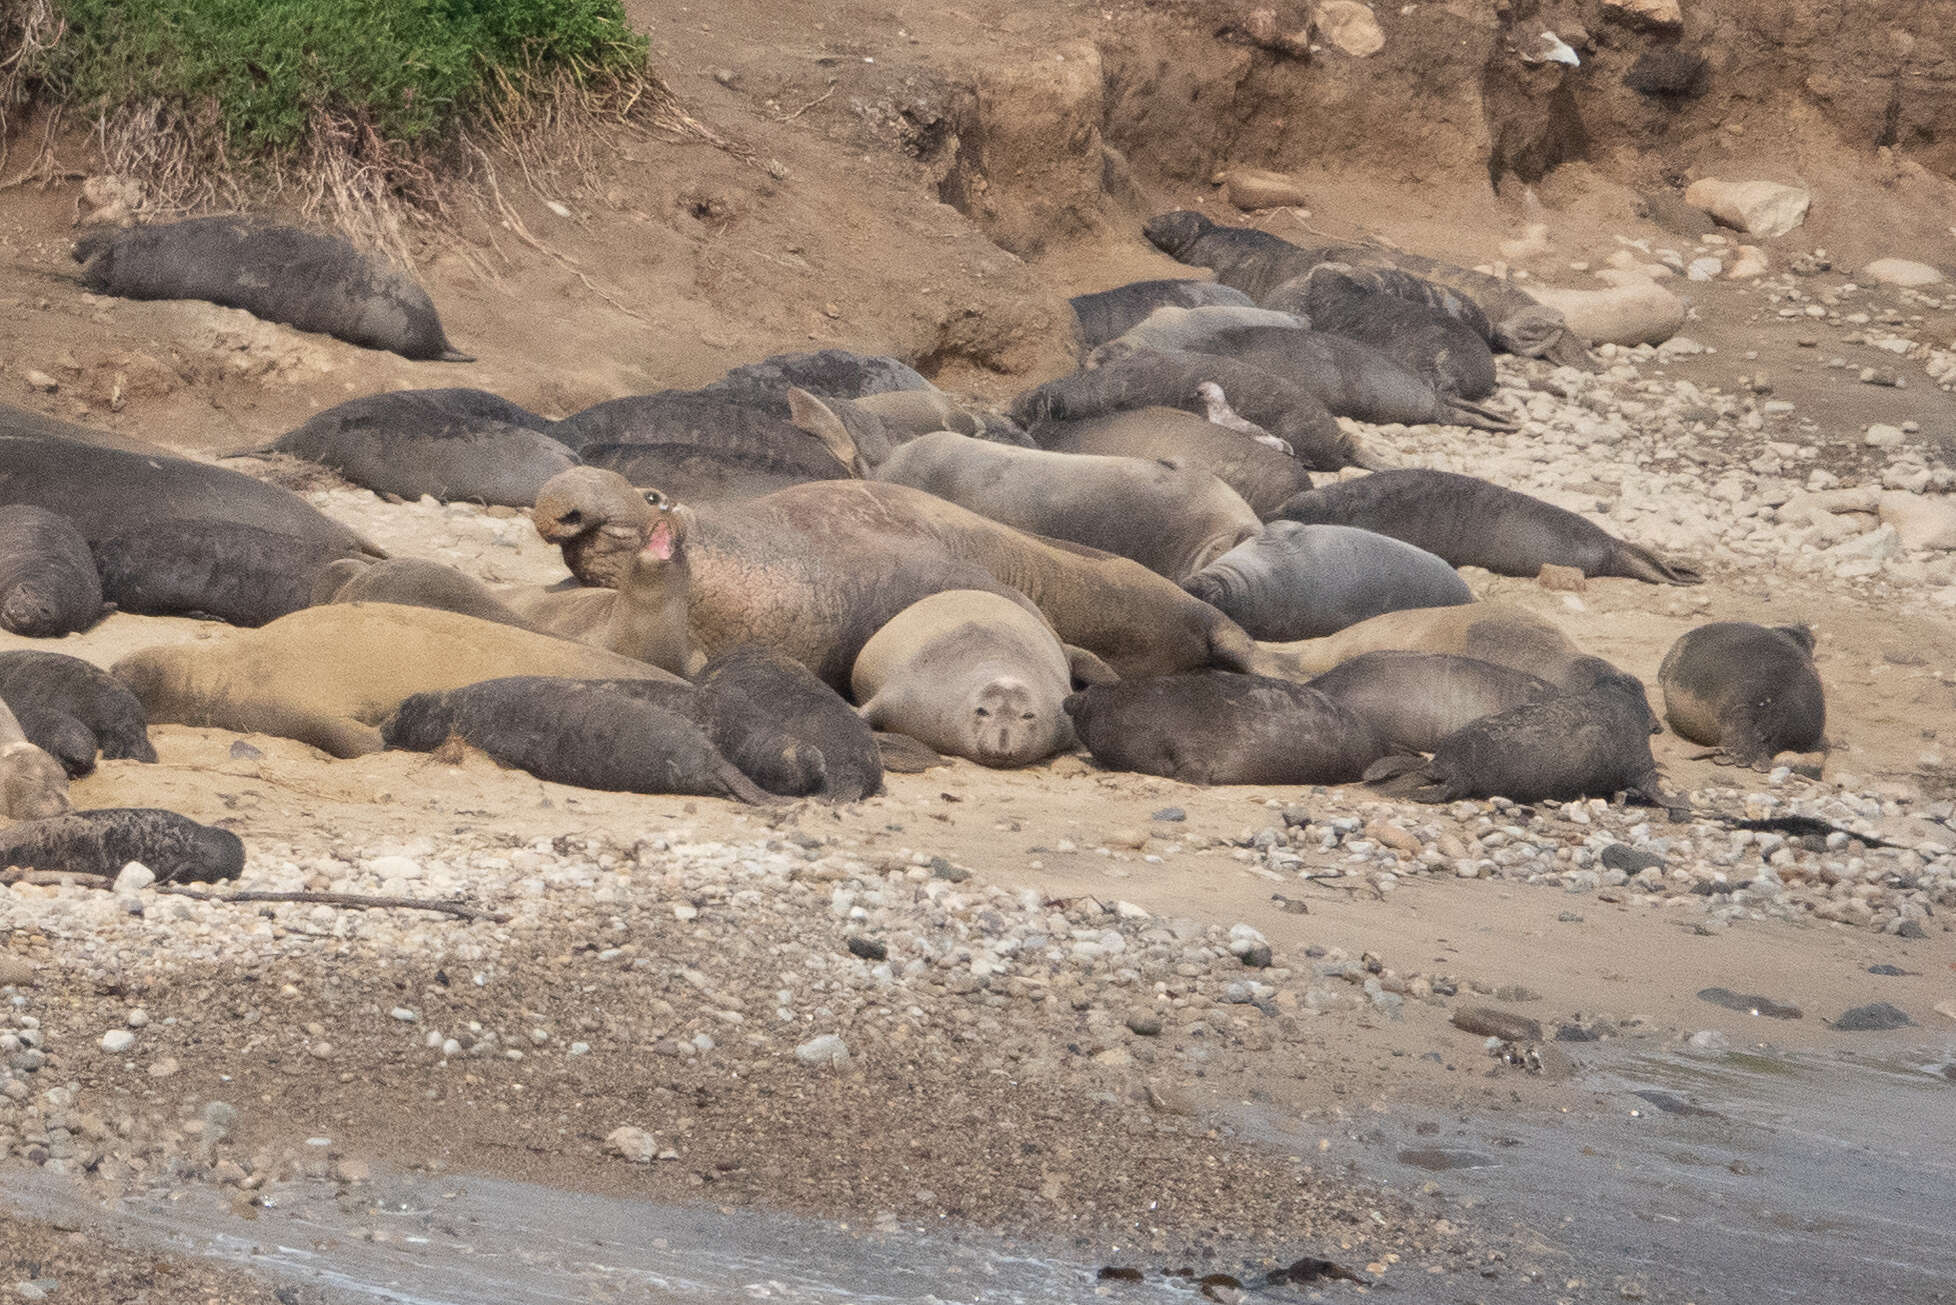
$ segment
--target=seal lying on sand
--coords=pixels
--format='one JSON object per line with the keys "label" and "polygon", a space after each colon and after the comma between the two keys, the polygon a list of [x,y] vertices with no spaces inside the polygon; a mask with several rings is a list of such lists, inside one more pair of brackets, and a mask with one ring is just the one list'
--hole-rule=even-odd
{"label": "seal lying on sand", "polygon": [[0,505],[0,630],[27,637],[55,637],[90,627],[101,615],[103,606],[102,584],[84,537],[68,518],[29,504]]}
{"label": "seal lying on sand", "polygon": [[919,489],[996,521],[1033,534],[1074,542],[1132,559],[1173,581],[1193,573],[1261,529],[1261,520],[1244,499],[1215,476],[1172,459],[1156,460],[1014,448],[940,431],[906,443],[869,473],[874,480]]}
{"label": "seal lying on sand", "polygon": [[1496,795],[1520,802],[1572,799],[1627,791],[1659,805],[1672,805],[1661,793],[1649,742],[1648,705],[1636,680],[1617,676],[1580,693],[1559,695],[1477,720],[1439,742],[1430,759],[1404,755],[1385,758],[1366,771],[1365,780],[1388,794],[1430,803]]}
{"label": "seal lying on sand", "polygon": [[328,603],[381,602],[440,609],[533,631],[536,627],[509,607],[487,586],[447,564],[416,558],[393,558],[377,561],[356,558],[339,560],[323,567],[316,577],[309,606]]}
{"label": "seal lying on sand", "polygon": [[93,875],[112,880],[131,861],[139,862],[153,872],[158,882],[209,882],[240,877],[246,853],[242,841],[231,831],[198,823],[171,811],[148,808],[107,808],[77,811],[0,828],[0,865]]}
{"label": "seal lying on sand", "polygon": [[1072,297],[1068,302],[1078,323],[1085,348],[1090,350],[1124,334],[1159,307],[1254,306],[1254,301],[1243,291],[1214,282],[1186,279],[1137,281],[1100,292]]}
{"label": "seal lying on sand", "polygon": [[1045,447],[1040,428],[1048,423],[1077,421],[1138,409],[1169,406],[1206,418],[1207,404],[1200,391],[1204,383],[1218,384],[1237,413],[1290,446],[1294,457],[1307,470],[1330,470],[1371,463],[1316,396],[1306,388],[1265,369],[1214,354],[1136,349],[1118,354],[1103,352],[1100,365],[1025,391],[1013,402],[1012,415],[1033,431],[1034,440]]}
{"label": "seal lying on sand", "polygon": [[1068,652],[1041,618],[1005,597],[984,591],[950,591],[929,596],[898,614],[865,644],[852,670],[852,688],[864,719],[877,729],[909,735],[943,754],[962,756],[994,768],[1029,765],[1071,745],[1074,731],[1061,705],[1073,687]]}
{"label": "seal lying on sand", "polygon": [[1485,340],[1466,325],[1423,303],[1376,291],[1345,265],[1323,264],[1303,278],[1284,283],[1267,298],[1265,306],[1302,315],[1314,330],[1335,333],[1372,346],[1423,377],[1444,395],[1470,400],[1485,397],[1497,388],[1494,358]]}
{"label": "seal lying on sand", "polygon": [[842,803],[875,795],[883,788],[883,764],[874,731],[840,695],[812,675],[806,668],[768,649],[752,646],[734,649],[703,666],[695,682],[700,717],[713,744],[764,790],[786,796],[818,795]]}
{"label": "seal lying on sand", "polygon": [[312,540],[340,549],[385,556],[381,551],[295,494],[230,470],[176,457],[158,449],[113,446],[28,432],[10,420],[10,411],[0,406],[0,503],[30,503],[70,519],[90,543],[159,522],[174,520],[230,521]]}
{"label": "seal lying on sand", "polygon": [[304,538],[229,521],[181,520],[152,523],[96,542],[93,550],[106,598],[121,610],[144,615],[202,614],[234,625],[256,627],[309,605],[321,570],[339,559],[370,561],[365,553],[316,538]]}
{"label": "seal lying on sand", "polygon": [[1040,446],[1054,453],[1111,456],[1175,462],[1185,468],[1214,476],[1236,493],[1259,519],[1311,485],[1309,473],[1300,462],[1251,438],[1175,408],[1163,407],[1118,411],[1078,421],[1052,422],[1037,429]]}
{"label": "seal lying on sand", "polygon": [[1701,583],[1703,577],[1691,567],[1666,561],[1648,548],[1616,538],[1577,514],[1475,477],[1438,471],[1408,468],[1383,471],[1304,492],[1277,510],[1276,517],[1300,522],[1355,526],[1398,538],[1434,553],[1457,566],[1476,565],[1503,575],[1535,577],[1546,564],[1575,566],[1591,577],[1625,577],[1649,582],[1684,585]]}
{"label": "seal lying on sand", "polygon": [[1321,637],[1385,612],[1474,602],[1473,594],[1454,568],[1438,557],[1393,538],[1348,527],[1305,526],[1279,520],[1183,581],[1184,589],[1227,614],[1258,640],[1292,640]]}
{"label": "seal lying on sand", "polygon": [[111,672],[140,698],[151,720],[291,737],[339,757],[359,756],[382,748],[377,724],[413,693],[445,690],[505,675],[674,679],[647,664],[590,647],[449,612],[384,603],[356,603],[307,608],[255,630],[239,630],[208,642],[141,649],[116,663]]}
{"label": "seal lying on sand", "polygon": [[450,388],[396,391],[357,398],[324,411],[252,454],[283,453],[329,467],[351,482],[377,492],[414,500],[426,495],[442,501],[468,501],[528,508],[543,483],[579,460],[551,431],[557,425],[499,396],[475,389]]}
{"label": "seal lying on sand", "polygon": [[799,388],[822,398],[858,399],[872,395],[905,390],[932,391],[936,388],[917,371],[894,357],[856,354],[839,348],[782,354],[732,368],[723,377],[694,392],[703,397],[755,407],[778,419],[788,417],[788,391]]}
{"label": "seal lying on sand", "polygon": [[9,820],[39,820],[71,811],[68,787],[69,776],[61,763],[48,753],[28,740],[11,710],[0,701],[0,817]]}
{"label": "seal lying on sand", "polygon": [[[845,689],[857,654],[870,636],[911,603],[945,589],[974,588],[1023,595],[1044,613],[1062,639],[1101,656],[1120,674],[1167,673],[1200,665],[1246,666],[1252,644],[1239,626],[1136,563],[1081,547],[1040,540],[906,486],[845,480],[799,486],[737,505],[709,505],[698,510],[685,547],[692,571],[689,609],[690,643],[709,657],[743,644],[763,644],[799,661],[832,686]],[[620,542],[637,540],[656,509],[620,478],[581,467],[546,487],[533,516],[541,536],[563,548],[567,565],[578,575],[618,575]]]}
{"label": "seal lying on sand", "polygon": [[1065,707],[1082,742],[1101,765],[1201,784],[1337,784],[1356,780],[1384,751],[1384,744],[1366,723],[1322,693],[1305,686],[1258,676],[1209,671],[1095,685],[1066,699]]}
{"label": "seal lying on sand", "polygon": [[1557,695],[1562,690],[1538,677],[1474,658],[1421,652],[1381,651],[1362,654],[1312,679],[1308,685],[1338,702],[1373,727],[1388,747],[1408,752],[1432,752],[1450,734],[1479,719]]}
{"label": "seal lying on sand", "polygon": [[260,318],[330,335],[362,347],[392,351],[410,359],[466,362],[474,360],[451,347],[429,296],[407,273],[339,238],[233,217],[204,217],[163,225],[93,230],[77,241],[73,253],[89,290],[132,299],[198,299],[245,310]]}
{"label": "seal lying on sand", "polygon": [[147,733],[148,719],[139,700],[119,680],[85,660],[64,654],[31,650],[0,652],[0,698],[13,710],[28,738],[60,759],[73,777],[92,771],[98,748],[103,759],[154,763],[158,759]]}
{"label": "seal lying on sand", "polygon": [[1825,747],[1825,693],[1813,661],[1814,633],[1804,625],[1769,628],[1746,622],[1717,622],[1687,632],[1669,649],[1658,671],[1668,720],[1674,732],[1691,741],[1712,747],[1739,764],[1765,770],[1780,751],[1808,752]]}
{"label": "seal lying on sand", "polygon": [[446,691],[413,693],[382,725],[381,734],[389,747],[430,752],[453,736],[546,781],[605,791],[730,797],[748,803],[766,803],[768,796],[713,746],[700,726],[685,713],[659,701],[668,686],[654,684],[649,698],[633,682],[529,676],[500,677]]}

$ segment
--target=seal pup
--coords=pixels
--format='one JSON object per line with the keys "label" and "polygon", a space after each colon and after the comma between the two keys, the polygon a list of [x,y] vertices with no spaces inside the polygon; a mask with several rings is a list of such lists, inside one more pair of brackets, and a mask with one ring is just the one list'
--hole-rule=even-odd
{"label": "seal pup", "polygon": [[1251,298],[1240,290],[1211,281],[1187,279],[1158,279],[1130,283],[1099,292],[1072,297],[1068,302],[1077,321],[1084,347],[1089,350],[1121,336],[1159,307],[1256,306]]}
{"label": "seal pup", "polygon": [[249,451],[257,455],[280,453],[314,462],[371,491],[414,501],[422,497],[528,508],[543,483],[580,460],[553,432],[556,425],[510,401],[477,389],[447,388],[397,391],[364,396],[322,411],[271,443]]}
{"label": "seal pup", "polygon": [[153,808],[105,808],[75,811],[0,828],[0,865],[92,875],[112,880],[133,860],[153,871],[157,882],[212,882],[240,877],[246,853],[242,841],[231,831],[199,823],[177,813]]}
{"label": "seal pup", "polygon": [[1467,326],[1424,303],[1375,291],[1346,265],[1321,264],[1300,280],[1294,279],[1278,287],[1266,300],[1266,306],[1300,315],[1316,330],[1345,336],[1377,349],[1424,377],[1442,394],[1475,401],[1494,392],[1498,380],[1493,355],[1486,341]]}
{"label": "seal pup", "polygon": [[1294,640],[1321,637],[1388,611],[1472,603],[1475,596],[1455,569],[1439,557],[1390,537],[1348,527],[1303,526],[1278,520],[1265,526],[1259,533],[1182,581],[1184,589],[1230,616],[1257,640]]}
{"label": "seal pup", "polygon": [[1813,660],[1814,634],[1806,625],[1767,627],[1747,622],[1717,622],[1691,629],[1671,646],[1660,667],[1659,676],[1668,723],[1682,738],[1717,749],[1720,756],[1758,770],[1767,770],[1773,757],[1784,751],[1805,752],[1826,748],[1824,690]]}
{"label": "seal pup", "polygon": [[1162,776],[1196,784],[1336,784],[1354,781],[1385,752],[1385,745],[1368,724],[1324,694],[1301,684],[1215,670],[1093,685],[1067,698],[1064,705],[1080,738],[1096,761],[1111,768]]}
{"label": "seal pup", "polygon": [[842,697],[799,664],[767,648],[748,646],[731,650],[707,663],[695,678],[699,707],[709,738],[726,757],[769,793],[792,797],[815,795],[837,802],[855,802],[882,791],[884,767],[874,730]]}
{"label": "seal pup", "polygon": [[1295,452],[1290,444],[1240,416],[1229,403],[1221,387],[1213,381],[1204,381],[1196,387],[1197,397],[1202,401],[1204,409],[1203,415],[1213,424],[1245,434],[1259,442],[1287,456],[1294,456]]}
{"label": "seal pup", "polygon": [[12,820],[38,820],[62,814],[72,809],[68,791],[69,774],[57,759],[28,740],[13,712],[0,701],[0,818]]}
{"label": "seal pup", "polygon": [[1042,425],[1036,436],[1042,447],[1053,453],[1123,457],[1168,461],[1215,476],[1242,498],[1259,520],[1311,484],[1310,474],[1300,462],[1241,434],[1174,407],[1151,407],[1109,412],[1103,416]]}
{"label": "seal pup", "polygon": [[937,593],[903,610],[866,643],[855,661],[850,682],[862,716],[875,729],[909,735],[942,754],[961,756],[995,769],[1030,765],[1072,745],[1074,732],[1062,705],[1072,688],[1073,666],[1066,649],[1040,616],[995,593],[968,590]]}
{"label": "seal pup", "polygon": [[1238,414],[1289,445],[1296,460],[1307,470],[1335,470],[1352,465],[1373,466],[1373,462],[1310,390],[1263,368],[1210,353],[1137,350],[1099,351],[1099,365],[1025,391],[1012,402],[1012,416],[1032,430],[1035,443],[1040,441],[1040,429],[1048,423],[1076,421],[1150,407],[1172,407],[1206,418],[1208,409],[1199,387],[1207,381],[1220,385]]}
{"label": "seal pup", "polygon": [[1476,565],[1502,575],[1535,577],[1546,564],[1576,566],[1588,577],[1620,577],[1676,585],[1702,584],[1703,576],[1690,566],[1665,560],[1650,549],[1615,537],[1578,514],[1475,477],[1426,469],[1406,468],[1382,471],[1304,492],[1278,509],[1276,517],[1308,523],[1355,526],[1393,536],[1438,555],[1456,566]]}
{"label": "seal pup", "polygon": [[62,760],[72,776],[91,772],[98,748],[103,759],[154,763],[158,759],[147,733],[148,719],[140,701],[115,677],[83,659],[64,654],[34,650],[0,651],[0,699],[16,714],[28,738]]}
{"label": "seal pup", "polygon": [[1132,559],[1173,581],[1189,575],[1261,529],[1261,520],[1244,499],[1217,477],[1173,459],[1146,459],[1013,448],[947,432],[936,432],[904,444],[869,472],[872,479],[922,490],[996,521],[1036,535],[1073,542]]}
{"label": "seal pup", "polygon": [[1372,726],[1389,748],[1407,752],[1431,752],[1448,736],[1476,720],[1557,695],[1563,690],[1536,676],[1478,659],[1445,654],[1399,651],[1379,651],[1362,654],[1310,680],[1308,685],[1337,701]]}
{"label": "seal pup", "polygon": [[700,396],[747,405],[784,420],[788,415],[788,391],[798,388],[825,399],[837,398],[852,400],[895,391],[935,391],[935,387],[922,374],[895,357],[857,354],[839,348],[781,354],[731,368],[724,376],[695,392]]}
{"label": "seal pup", "polygon": [[198,299],[245,310],[263,319],[333,336],[357,346],[394,352],[409,359],[457,362],[474,360],[451,347],[429,294],[404,271],[335,237],[234,217],[202,217],[168,224],[93,230],[79,239],[72,250],[87,288],[97,293],[135,299]]}
{"label": "seal pup", "polygon": [[253,630],[234,630],[202,643],[145,648],[120,659],[110,671],[142,701],[150,720],[290,737],[343,759],[381,750],[379,724],[407,697],[511,675],[675,680],[650,665],[588,646],[450,612],[386,603],[349,603],[307,608]]}
{"label": "seal pup", "polygon": [[596,790],[726,797],[754,805],[771,799],[717,749],[689,715],[662,701],[672,687],[689,694],[684,686],[653,685],[651,694],[641,695],[634,683],[524,675],[498,678],[446,690],[412,693],[382,724],[380,734],[389,747],[427,753],[456,737],[500,761],[547,781]]}
{"label": "seal pup", "polygon": [[1660,792],[1656,764],[1650,750],[1649,707],[1640,683],[1628,676],[1615,676],[1579,693],[1563,694],[1477,720],[1438,742],[1430,759],[1409,755],[1387,756],[1365,772],[1365,781],[1386,794],[1431,803],[1497,795],[1519,802],[1572,799],[1627,792],[1668,808],[1674,804]]}
{"label": "seal pup", "polygon": [[0,629],[26,637],[56,637],[87,628],[101,616],[103,607],[102,585],[86,541],[70,519],[31,504],[0,505]]}
{"label": "seal pup", "polygon": [[351,557],[327,564],[316,576],[309,605],[360,602],[384,602],[444,610],[533,631],[536,627],[500,600],[489,587],[449,565],[420,558],[391,558],[378,561]]}
{"label": "seal pup", "polygon": [[337,560],[371,561],[365,553],[321,539],[296,536],[230,521],[177,520],[155,522],[97,541],[92,549],[105,597],[119,609],[138,615],[204,615],[233,625],[255,627],[310,605],[320,572]]}
{"label": "seal pup", "polygon": [[[1138,564],[1079,546],[1035,538],[913,488],[876,482],[848,481],[800,485],[738,506],[706,505],[697,510],[686,548],[692,572],[689,620],[691,641],[709,657],[741,644],[769,645],[807,666],[832,687],[845,690],[856,655],[877,629],[916,600],[947,589],[985,589],[1025,598],[1040,609],[1064,641],[1093,652],[1122,674],[1166,673],[1199,665],[1247,666],[1252,641],[1235,623]],[[639,492],[614,475],[580,467],[547,488],[534,515],[540,535],[560,546],[574,574],[617,574],[620,538],[636,540],[654,511]]]}

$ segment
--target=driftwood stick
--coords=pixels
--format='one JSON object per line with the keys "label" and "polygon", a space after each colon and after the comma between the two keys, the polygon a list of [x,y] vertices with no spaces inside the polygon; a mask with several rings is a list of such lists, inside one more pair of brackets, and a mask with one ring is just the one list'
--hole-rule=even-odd
{"label": "driftwood stick", "polygon": [[486,920],[498,923],[508,922],[509,915],[450,901],[328,892],[251,890],[224,894],[201,891],[174,885],[159,885],[157,891],[204,901],[249,903],[261,902],[321,904],[360,909],[410,909],[443,913],[467,920]]}

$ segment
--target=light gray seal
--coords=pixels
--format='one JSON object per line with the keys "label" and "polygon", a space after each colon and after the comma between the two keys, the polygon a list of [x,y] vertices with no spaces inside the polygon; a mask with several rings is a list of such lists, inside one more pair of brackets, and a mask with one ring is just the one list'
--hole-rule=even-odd
{"label": "light gray seal", "polygon": [[1528,703],[1543,701],[1562,692],[1556,686],[1536,676],[1473,658],[1421,652],[1379,651],[1358,656],[1310,680],[1309,685],[1340,703],[1373,727],[1390,748],[1410,752],[1432,752],[1447,737],[1470,723]]}
{"label": "light gray seal", "polygon": [[27,738],[14,714],[4,702],[0,702],[0,820],[37,820],[62,814],[72,809],[68,791],[69,776],[61,762]]}
{"label": "light gray seal", "polygon": [[523,629],[537,628],[506,604],[487,586],[447,564],[416,558],[392,558],[383,560],[343,559],[326,565],[317,575],[308,606],[329,603],[378,602],[445,610]]}
{"label": "light gray seal", "polygon": [[1278,521],[1183,581],[1185,590],[1229,615],[1257,639],[1282,641],[1322,637],[1388,611],[1472,603],[1475,597],[1457,571],[1443,559],[1395,539],[1366,530]]}
{"label": "light gray seal", "polygon": [[1311,475],[1301,462],[1248,436],[1173,407],[1151,407],[1120,411],[1075,421],[1051,422],[1037,428],[1036,440],[1050,452],[1173,461],[1185,468],[1207,472],[1234,490],[1260,519],[1311,485]]}
{"label": "light gray seal", "polygon": [[1123,335],[1155,310],[1163,306],[1190,307],[1230,306],[1253,307],[1255,302],[1240,290],[1211,281],[1187,279],[1157,279],[1130,283],[1103,291],[1073,297],[1068,301],[1078,324],[1084,346],[1089,350]]}
{"label": "light gray seal", "polygon": [[1807,625],[1768,627],[1746,622],[1716,622],[1689,631],[1671,647],[1660,666],[1659,679],[1671,728],[1686,740],[1713,747],[1736,763],[1764,771],[1781,751],[1805,752],[1825,748],[1825,693],[1813,659],[1814,635]]}

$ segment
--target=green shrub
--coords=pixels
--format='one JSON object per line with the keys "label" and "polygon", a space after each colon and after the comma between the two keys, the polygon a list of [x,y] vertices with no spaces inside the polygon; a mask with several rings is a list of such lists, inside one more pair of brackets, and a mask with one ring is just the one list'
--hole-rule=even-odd
{"label": "green shrub", "polygon": [[498,117],[514,107],[512,100],[564,78],[594,89],[637,86],[646,75],[647,42],[629,30],[618,0],[59,0],[68,31],[43,60],[42,88],[69,104],[107,117],[134,103],[162,102],[176,119],[216,126],[234,157],[277,155],[302,145],[316,109],[368,124],[389,143],[413,147],[428,144],[454,126]]}

